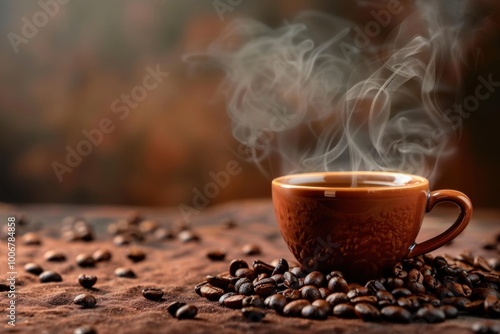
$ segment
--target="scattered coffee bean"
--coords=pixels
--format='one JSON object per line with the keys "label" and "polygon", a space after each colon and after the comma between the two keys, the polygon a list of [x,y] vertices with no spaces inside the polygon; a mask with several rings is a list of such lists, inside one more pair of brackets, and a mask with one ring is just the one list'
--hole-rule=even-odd
{"label": "scattered coffee bean", "polygon": [[262,308],[251,306],[246,307],[242,308],[242,313],[245,318],[250,321],[255,322],[261,322],[262,320],[265,316],[265,312]]}
{"label": "scattered coffee bean", "polygon": [[161,299],[163,297],[164,293],[162,289],[156,288],[147,288],[142,290],[142,294],[145,298],[153,301],[157,301]]}
{"label": "scattered coffee bean", "polygon": [[231,276],[236,276],[236,272],[238,269],[245,268],[249,268],[247,262],[241,259],[234,259],[236,260],[232,260],[229,267],[229,271]]}
{"label": "scattered coffee bean", "polygon": [[455,307],[451,305],[444,305],[439,308],[444,312],[447,319],[452,319],[457,317],[458,315],[458,309]]}
{"label": "scattered coffee bean", "polygon": [[274,295],[267,297],[264,302],[265,306],[274,310],[280,313],[284,310],[283,309],[287,303],[287,301],[286,297],[280,294],[274,294]]}
{"label": "scattered coffee bean", "polygon": [[115,270],[115,274],[117,277],[130,278],[135,278],[137,277],[135,273],[132,269],[120,267]]}
{"label": "scattered coffee bean", "polygon": [[354,306],[354,310],[357,316],[363,320],[366,321],[375,321],[379,319],[380,317],[380,311],[374,306],[370,304],[366,303],[359,303]]}
{"label": "scattered coffee bean", "polygon": [[92,254],[92,258],[93,258],[95,262],[99,262],[110,261],[112,257],[111,251],[103,249],[98,249]]}
{"label": "scattered coffee bean", "polygon": [[391,305],[383,308],[382,308],[380,312],[382,316],[385,320],[394,322],[403,323],[409,323],[412,319],[411,313],[403,307]]}
{"label": "scattered coffee bean", "polygon": [[345,293],[341,292],[335,292],[326,297],[326,301],[333,307],[339,304],[348,303],[349,301],[349,299]]}
{"label": "scattered coffee bean", "polygon": [[243,299],[247,297],[247,296],[240,294],[237,294],[229,296],[228,297],[224,299],[223,304],[226,307],[233,309],[238,309],[242,308],[242,305]]}
{"label": "scattered coffee bean", "polygon": [[308,286],[305,286],[300,289],[301,295],[303,299],[306,299],[312,302],[313,301],[321,298],[321,295],[319,291],[315,286],[311,285],[306,285]]}
{"label": "scattered coffee bean", "polygon": [[349,290],[348,284],[344,278],[340,276],[334,276],[329,280],[328,285],[328,289],[333,292],[343,292],[347,293]]}
{"label": "scattered coffee bean", "polygon": [[313,305],[321,309],[326,313],[324,314],[329,314],[331,310],[331,306],[330,305],[326,300],[322,299],[318,299],[314,301],[313,300],[312,305]]}
{"label": "scattered coffee bean", "polygon": [[238,294],[235,292],[228,292],[224,294],[219,298],[219,304],[224,305],[224,303],[225,299],[229,297]]}
{"label": "scattered coffee bean", "polygon": [[47,251],[44,255],[44,257],[46,261],[55,262],[61,262],[66,260],[66,257],[63,253],[52,250],[51,251]]}
{"label": "scattered coffee bean", "polygon": [[74,298],[73,303],[81,306],[84,308],[91,308],[95,306],[96,305],[96,301],[95,297],[89,294],[80,294]]}
{"label": "scattered coffee bean", "polygon": [[97,277],[93,275],[88,275],[82,274],[78,276],[78,281],[81,286],[88,289],[92,288],[95,284],[97,280]]}
{"label": "scattered coffee bean", "polygon": [[27,272],[38,276],[39,275],[43,272],[43,270],[41,266],[37,264],[33,263],[28,263],[24,266],[24,270]]}
{"label": "scattered coffee bean", "polygon": [[224,260],[226,256],[226,252],[222,250],[217,249],[215,250],[208,251],[206,255],[210,260],[215,261],[222,261]]}
{"label": "scattered coffee bean", "polygon": [[324,309],[314,305],[307,305],[302,309],[301,313],[302,317],[312,319],[319,320],[323,320],[327,318],[327,314]]}
{"label": "scattered coffee bean", "polygon": [[247,244],[243,246],[242,251],[244,254],[248,256],[257,255],[261,254],[261,250],[259,246],[255,244]]}
{"label": "scattered coffee bean", "polygon": [[292,317],[296,317],[301,316],[302,309],[306,306],[311,304],[310,303],[309,301],[304,299],[300,299],[291,302],[286,305],[283,309],[283,314],[286,316]]}
{"label": "scattered coffee bean", "polygon": [[97,330],[94,328],[90,326],[83,326],[76,328],[73,333],[76,334],[97,334]]}
{"label": "scattered coffee bean", "polygon": [[289,266],[288,262],[284,259],[279,259],[278,264],[277,264],[272,272],[271,276],[273,276],[277,274],[281,274],[282,275],[289,270]]}
{"label": "scattered coffee bean", "polygon": [[175,302],[172,302],[167,305],[167,310],[170,315],[175,316],[178,309],[187,304],[182,302],[177,301],[173,301]]}
{"label": "scattered coffee bean", "polygon": [[446,318],[445,312],[441,309],[433,307],[433,306],[428,305],[419,309],[416,314],[415,317],[416,320],[424,320],[430,323],[436,323],[443,322]]}
{"label": "scattered coffee bean", "polygon": [[249,282],[241,284],[238,290],[239,294],[241,294],[247,296],[253,295],[255,293],[253,284]]}
{"label": "scattered coffee bean", "polygon": [[224,294],[224,290],[220,288],[215,287],[209,284],[206,284],[200,287],[200,295],[204,297],[211,301],[217,301]]}
{"label": "scattered coffee bean", "polygon": [[275,293],[277,288],[277,284],[275,280],[271,278],[264,278],[254,284],[255,293],[261,297],[266,297]]}
{"label": "scattered coffee bean", "polygon": [[263,308],[265,307],[264,300],[259,296],[247,296],[249,297],[245,297],[242,301],[242,306],[245,307],[256,307]]}
{"label": "scattered coffee bean", "polygon": [[235,276],[241,278],[245,278],[254,279],[255,277],[255,273],[252,269],[248,268],[241,268],[237,270],[236,271]]}
{"label": "scattered coffee bean", "polygon": [[41,240],[38,234],[37,234],[33,232],[28,232],[22,236],[22,243],[25,245],[37,245],[35,246],[41,245]]}
{"label": "scattered coffee bean", "polygon": [[92,256],[93,255],[87,254],[79,254],[76,258],[76,262],[78,266],[83,267],[94,267],[95,265],[95,261]]}
{"label": "scattered coffee bean", "polygon": [[127,258],[134,262],[134,263],[142,261],[146,258],[146,253],[143,251],[137,248],[132,248],[128,250],[127,254]]}
{"label": "scattered coffee bean", "polygon": [[51,271],[44,271],[39,275],[39,279],[41,283],[58,282],[62,282],[62,278],[58,273]]}
{"label": "scattered coffee bean", "polygon": [[352,318],[356,316],[354,306],[351,305],[346,303],[340,303],[342,304],[337,304],[333,309],[333,315],[343,318]]}
{"label": "scattered coffee bean", "polygon": [[350,302],[354,304],[362,303],[366,303],[370,304],[375,305],[377,304],[378,300],[376,296],[361,296],[357,297],[350,299]]}
{"label": "scattered coffee bean", "polygon": [[483,321],[479,322],[475,322],[471,327],[472,331],[476,334],[496,334],[500,333],[500,326],[494,322],[492,321]]}
{"label": "scattered coffee bean", "polygon": [[182,306],[177,310],[175,314],[177,319],[191,319],[195,317],[198,311],[198,308],[194,305],[189,304]]}
{"label": "scattered coffee bean", "polygon": [[299,300],[297,299],[302,299],[302,296],[301,291],[292,289],[287,289],[281,292],[281,293],[288,301]]}
{"label": "scattered coffee bean", "polygon": [[491,295],[489,295],[484,301],[484,310],[487,314],[493,318],[500,318],[500,299],[495,296]]}
{"label": "scattered coffee bean", "polygon": [[313,271],[306,276],[304,280],[304,285],[313,285],[319,288],[323,285],[325,281],[325,277],[321,272],[317,271]]}

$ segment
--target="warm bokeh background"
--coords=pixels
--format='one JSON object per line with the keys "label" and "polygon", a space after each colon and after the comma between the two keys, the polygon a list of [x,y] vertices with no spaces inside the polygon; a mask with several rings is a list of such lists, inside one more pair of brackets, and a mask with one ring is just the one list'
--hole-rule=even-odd
{"label": "warm bokeh background", "polygon": [[[0,50],[0,201],[22,203],[31,202],[96,203],[145,205],[166,205],[191,204],[194,188],[201,189],[210,179],[209,173],[224,170],[228,161],[235,159],[243,170],[209,202],[213,204],[237,198],[268,196],[270,178],[261,174],[256,167],[234,154],[236,144],[229,135],[229,122],[223,99],[215,94],[222,75],[215,70],[203,69],[191,74],[182,58],[187,53],[201,51],[214,40],[231,19],[240,16],[249,16],[276,26],[303,10],[313,9],[339,13],[362,24],[368,20],[371,7],[387,6],[384,1],[327,1],[299,0],[218,0],[143,0],[75,1],[58,5],[59,11],[15,52],[8,38],[10,32],[21,34],[24,16],[33,23],[33,15],[42,10],[40,3],[54,3],[55,0],[25,1],[6,0],[0,2],[0,34],[3,39]],[[466,192],[478,207],[499,207],[500,171],[499,87],[464,123],[463,132],[455,155],[443,164],[440,178],[434,187],[454,188]],[[468,36],[467,67],[465,71],[465,94],[473,94],[479,74],[500,81],[500,5],[492,1],[474,1],[463,20],[479,23],[480,31]],[[60,183],[51,166],[54,161],[64,162],[67,144],[74,148],[84,137],[81,131],[97,128],[103,118],[111,119],[115,127],[71,173],[65,173]],[[170,74],[121,121],[110,107],[113,101],[142,83],[147,67],[155,68],[158,63],[161,70]],[[220,17],[213,5],[218,2],[237,5]],[[408,8],[411,12],[411,1],[400,1]]]}

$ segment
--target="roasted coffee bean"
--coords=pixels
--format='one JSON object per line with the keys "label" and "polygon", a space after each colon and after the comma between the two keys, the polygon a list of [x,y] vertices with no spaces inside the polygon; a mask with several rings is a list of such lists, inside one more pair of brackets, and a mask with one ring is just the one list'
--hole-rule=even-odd
{"label": "roasted coffee bean", "polygon": [[328,282],[328,289],[333,292],[343,292],[347,293],[349,290],[348,284],[344,278],[339,276],[333,276]]}
{"label": "roasted coffee bean", "polygon": [[289,268],[289,273],[290,272],[296,276],[298,278],[306,277],[307,273],[302,267],[294,267],[290,269]]}
{"label": "roasted coffee bean", "polygon": [[298,278],[299,289],[305,286],[304,282],[305,278]]}
{"label": "roasted coffee bean", "polygon": [[425,275],[423,281],[425,288],[429,291],[434,292],[441,288],[442,286],[441,282],[434,277],[430,275]]}
{"label": "roasted coffee bean", "polygon": [[265,307],[264,300],[259,296],[255,295],[253,296],[249,296],[243,299],[242,302],[242,306],[245,307],[256,307],[263,308]]}
{"label": "roasted coffee bean", "polygon": [[83,326],[76,328],[73,333],[74,334],[97,334],[97,330],[94,328],[90,326]]}
{"label": "roasted coffee bean", "polygon": [[361,287],[354,288],[347,292],[347,296],[351,299],[362,296],[367,296],[369,293],[368,289],[366,287],[360,286]]}
{"label": "roasted coffee bean", "polygon": [[438,288],[436,292],[435,292],[437,296],[441,299],[443,299],[455,297],[455,295],[450,289],[443,287],[439,288]]}
{"label": "roasted coffee bean", "polygon": [[462,268],[458,267],[454,267],[446,265],[438,269],[438,275],[441,276],[450,276],[455,277],[459,275],[464,271]]}
{"label": "roasted coffee bean", "polygon": [[377,321],[380,317],[380,311],[374,306],[370,304],[366,303],[359,303],[354,306],[354,308],[355,312],[358,317],[364,321]]}
{"label": "roasted coffee bean", "polygon": [[238,294],[235,292],[228,292],[224,294],[219,298],[219,304],[223,305],[224,304],[224,300],[229,297]]}
{"label": "roasted coffee bean", "polygon": [[55,262],[61,262],[66,261],[66,257],[63,253],[52,250],[51,251],[47,251],[44,255],[44,257],[46,261]]}
{"label": "roasted coffee bean", "polygon": [[313,305],[307,305],[302,309],[301,313],[302,317],[310,319],[319,320],[323,320],[327,318],[327,312],[323,309],[317,306]]}
{"label": "roasted coffee bean", "polygon": [[241,278],[247,278],[251,279],[251,280],[255,278],[255,273],[252,269],[248,268],[241,268],[236,271],[235,276]]}
{"label": "roasted coffee bean", "polygon": [[381,315],[385,320],[393,322],[404,323],[408,323],[411,321],[412,317],[411,313],[406,309],[402,307],[393,305],[389,305],[391,306],[386,306],[381,309],[380,311]]}
{"label": "roasted coffee bean", "polygon": [[291,272],[286,272],[283,274],[284,280],[284,282],[285,286],[286,286],[293,289],[298,289],[299,287],[299,282],[297,277]]}
{"label": "roasted coffee bean", "polygon": [[216,249],[215,250],[211,250],[206,253],[207,258],[208,258],[213,261],[222,261],[224,260],[226,256],[226,252],[224,250]]}
{"label": "roasted coffee bean", "polygon": [[97,277],[93,275],[88,275],[82,274],[78,276],[78,281],[81,286],[88,289],[92,288],[95,284],[97,280]]}
{"label": "roasted coffee bean", "polygon": [[311,285],[306,285],[300,289],[301,295],[303,299],[306,299],[312,302],[313,301],[321,298],[321,295],[319,291],[315,286]]}
{"label": "roasted coffee bean", "polygon": [[73,303],[81,306],[84,308],[91,308],[95,306],[96,304],[96,300],[94,296],[89,294],[80,294],[74,298]]}
{"label": "roasted coffee bean", "polygon": [[312,305],[313,305],[322,309],[327,314],[329,314],[332,308],[331,307],[331,306],[326,300],[322,299],[318,299],[314,301],[313,300]]}
{"label": "roasted coffee bean", "polygon": [[247,296],[240,294],[237,294],[226,297],[225,300],[224,298],[223,305],[226,307],[233,309],[238,309],[242,308],[242,305],[243,299],[247,297]]}
{"label": "roasted coffee bean", "polygon": [[351,305],[346,303],[340,303],[342,304],[338,304],[333,307],[333,315],[343,318],[352,318],[356,316],[354,306]]}
{"label": "roasted coffee bean", "polygon": [[206,285],[209,284],[207,281],[202,281],[204,282],[199,283],[196,285],[195,285],[194,289],[197,294],[202,297],[203,297],[201,292],[201,288]]}
{"label": "roasted coffee bean", "polygon": [[321,272],[317,271],[314,271],[310,273],[304,278],[304,285],[312,285],[318,287],[316,288],[320,288],[323,285],[325,281],[325,277]]}
{"label": "roasted coffee bean", "polygon": [[95,262],[99,262],[110,261],[112,257],[111,251],[103,249],[99,249],[93,252],[92,256]]}
{"label": "roasted coffee bean", "polygon": [[386,289],[382,283],[380,281],[376,280],[370,280],[372,281],[368,281],[365,286],[371,294],[375,294],[379,291],[386,290]]}
{"label": "roasted coffee bean", "polygon": [[442,309],[433,307],[433,306],[428,305],[419,309],[416,314],[415,317],[416,320],[424,320],[429,323],[437,323],[445,321],[446,317],[445,313]]}
{"label": "roasted coffee bean", "polygon": [[496,334],[500,333],[500,327],[497,323],[490,321],[483,321],[479,322],[475,322],[472,326],[471,328],[474,334]]}
{"label": "roasted coffee bean", "polygon": [[220,297],[225,293],[223,289],[216,287],[213,286],[207,283],[207,284],[201,286],[200,289],[200,294],[204,297],[211,301],[214,301],[219,300]]}
{"label": "roasted coffee bean", "polygon": [[482,278],[483,281],[486,282],[496,284],[500,284],[500,275],[493,273],[487,273],[489,274],[485,274]]}
{"label": "roasted coffee bean", "polygon": [[184,305],[179,308],[178,309],[175,314],[176,318],[181,320],[184,319],[191,319],[195,317],[197,315],[198,309],[195,305],[187,304],[188,305]]}
{"label": "roasted coffee bean", "polygon": [[421,283],[417,281],[408,281],[406,285],[406,286],[412,293],[416,294],[421,293],[425,293],[426,291],[425,286]]}
{"label": "roasted coffee bean", "polygon": [[411,281],[415,281],[419,283],[423,283],[423,276],[421,272],[419,270],[415,269],[411,269],[409,273],[408,274],[408,280]]}
{"label": "roasted coffee bean", "polygon": [[248,321],[255,322],[261,322],[262,320],[265,316],[265,312],[262,308],[250,306],[242,308],[242,314]]}
{"label": "roasted coffee bean", "polygon": [[118,267],[114,272],[117,277],[128,278],[135,278],[137,277],[135,273],[132,269],[128,268]]}
{"label": "roasted coffee bean", "polygon": [[442,303],[447,305],[451,305],[455,307],[459,310],[464,310],[466,304],[470,303],[470,300],[464,297],[450,297],[452,298],[447,298],[441,299]]}
{"label": "roasted coffee bean", "polygon": [[244,283],[242,284],[241,284],[238,290],[238,293],[244,295],[249,296],[255,294],[254,287],[252,283]]}
{"label": "roasted coffee bean", "polygon": [[404,282],[402,279],[398,278],[388,278],[385,283],[384,285],[388,291],[391,291],[397,288],[403,287],[404,286]]}
{"label": "roasted coffee bean", "polygon": [[444,266],[447,266],[448,264],[446,260],[441,256],[437,256],[434,258],[433,265],[435,268],[439,269]]}
{"label": "roasted coffee bean", "polygon": [[457,317],[458,315],[458,309],[455,307],[451,305],[443,305],[439,308],[445,313],[446,318],[448,319],[452,319]]}
{"label": "roasted coffee bean", "polygon": [[484,310],[484,300],[476,300],[465,304],[464,306],[464,310],[467,312],[475,314],[481,314]]}
{"label": "roasted coffee bean", "polygon": [[76,262],[78,266],[83,267],[94,267],[95,265],[95,261],[92,256],[93,255],[87,254],[79,254],[76,258]]}
{"label": "roasted coffee bean", "polygon": [[366,303],[374,305],[376,305],[378,300],[377,301],[377,297],[373,296],[359,296],[361,297],[357,297],[350,299],[350,302],[354,304],[362,303]]}
{"label": "roasted coffee bean", "polygon": [[266,297],[273,294],[277,291],[277,285],[275,281],[271,278],[266,278],[261,280],[256,283],[254,283],[254,289],[256,294],[262,297]]}
{"label": "roasted coffee bean", "polygon": [[495,296],[496,298],[500,298],[500,292],[492,288],[473,288],[470,297],[471,300],[476,300],[480,299],[484,300],[485,299],[489,296]]}
{"label": "roasted coffee bean", "polygon": [[40,265],[33,263],[27,263],[24,267],[24,269],[25,271],[34,275],[40,275],[43,271],[42,267]]}
{"label": "roasted coffee bean", "polygon": [[424,276],[429,275],[433,275],[434,271],[432,267],[427,265],[424,265],[420,270],[421,274]]}
{"label": "roasted coffee bean", "polygon": [[22,236],[22,243],[25,245],[41,245],[41,240],[37,233],[32,232],[28,232]]}
{"label": "roasted coffee bean", "polygon": [[39,279],[41,283],[57,282],[61,282],[62,281],[62,277],[57,273],[52,271],[44,271],[39,275]]}
{"label": "roasted coffee bean", "polygon": [[338,305],[338,304],[347,303],[349,302],[349,298],[348,298],[346,293],[340,292],[335,292],[327,296],[326,300],[332,307]]}
{"label": "roasted coffee bean", "polygon": [[420,303],[425,304],[431,304],[431,305],[436,307],[441,305],[441,300],[437,298],[432,295],[428,294],[418,294],[414,296],[418,299],[418,300]]}
{"label": "roasted coffee bean", "polygon": [[283,309],[287,303],[287,301],[286,297],[280,294],[274,294],[274,295],[267,297],[264,302],[266,307],[267,307],[276,311],[280,313],[284,310]]}
{"label": "roasted coffee bean", "polygon": [[497,318],[497,320],[500,316],[500,301],[497,297],[490,295],[484,301],[484,309],[487,314],[493,318]]}
{"label": "roasted coffee bean", "polygon": [[393,290],[392,289],[391,293],[395,298],[406,297],[411,295],[412,294],[410,290],[406,288],[397,288]]}
{"label": "roasted coffee bean", "polygon": [[168,304],[166,310],[167,308],[168,313],[172,315],[172,316],[176,316],[175,315],[178,309],[185,305],[186,305],[186,303],[177,301],[175,301]]}
{"label": "roasted coffee bean", "polygon": [[287,298],[287,300],[291,301],[301,299],[302,297],[301,291],[288,288],[280,293]]}
{"label": "roasted coffee bean", "polygon": [[261,251],[260,246],[259,246],[255,244],[247,244],[243,246],[242,251],[244,254],[248,256],[257,255],[261,254]]}
{"label": "roasted coffee bean", "polygon": [[407,273],[403,268],[403,266],[400,262],[399,264],[396,264],[393,268],[393,275],[397,278],[404,279],[406,278],[408,274]]}
{"label": "roasted coffee bean", "polygon": [[198,242],[201,240],[200,236],[193,231],[189,230],[182,230],[177,236],[179,240],[183,243],[194,242]]}
{"label": "roasted coffee bean", "polygon": [[272,275],[273,271],[274,271],[275,267],[267,263],[260,260],[255,260],[252,265],[254,272],[258,275],[263,274]]}
{"label": "roasted coffee bean", "polygon": [[[497,257],[489,259],[488,262],[492,269],[496,271],[500,271],[500,258],[498,255]],[[500,250],[500,246],[498,246],[499,252]]]}
{"label": "roasted coffee bean", "polygon": [[473,265],[478,269],[486,271],[492,271],[492,269],[490,265],[488,264],[487,260],[480,256],[476,256],[474,259]]}
{"label": "roasted coffee bean", "polygon": [[245,268],[249,268],[247,262],[241,259],[234,259],[236,260],[232,260],[229,266],[229,271],[231,276],[236,276],[236,272],[238,269]]}
{"label": "roasted coffee bean", "polygon": [[127,254],[127,258],[131,260],[133,262],[138,262],[143,261],[146,257],[146,253],[143,251],[139,249],[135,248],[132,248],[128,250]]}
{"label": "roasted coffee bean", "polygon": [[270,277],[278,284],[283,283],[284,283],[284,276],[281,274],[276,274]]}
{"label": "roasted coffee bean", "polygon": [[331,292],[328,288],[322,287],[321,286],[318,290],[320,293],[322,299],[326,299],[327,296],[331,294]]}
{"label": "roasted coffee bean", "polygon": [[237,280],[234,286],[235,286],[235,291],[239,291],[240,288],[242,284],[247,283],[252,283],[250,279],[245,277],[243,278],[238,279],[238,282]]}
{"label": "roasted coffee bean", "polygon": [[326,275],[325,279],[327,280],[325,281],[329,281],[331,278],[336,277],[343,277],[343,273],[339,271],[334,271],[330,272],[330,273]]}
{"label": "roasted coffee bean", "polygon": [[283,314],[286,316],[292,317],[296,317],[301,316],[302,309],[307,306],[311,304],[310,303],[309,301],[304,299],[300,299],[291,302],[286,305],[283,309]]}
{"label": "roasted coffee bean", "polygon": [[162,290],[158,288],[147,288],[142,290],[142,295],[147,299],[151,300],[156,301],[160,300],[163,296],[164,294],[163,290]]}
{"label": "roasted coffee bean", "polygon": [[277,274],[282,274],[282,275],[289,270],[289,266],[288,262],[284,259],[279,259],[278,263],[272,272],[271,276],[272,275],[273,276]]}
{"label": "roasted coffee bean", "polygon": [[473,284],[469,276],[466,272],[462,272],[457,278],[457,282],[463,284],[472,289],[473,285]]}
{"label": "roasted coffee bean", "polygon": [[412,311],[417,309],[419,305],[418,304],[416,308],[415,305],[414,305],[412,300],[411,300],[407,297],[399,297],[396,302],[398,306],[402,307],[408,310]]}
{"label": "roasted coffee bean", "polygon": [[394,297],[390,292],[383,290],[376,292],[376,296],[378,300],[378,305],[382,307],[392,305],[396,303],[396,299]]}
{"label": "roasted coffee bean", "polygon": [[226,289],[229,285],[231,282],[231,280],[229,278],[218,276],[207,275],[206,277],[206,281],[211,285],[222,289]]}

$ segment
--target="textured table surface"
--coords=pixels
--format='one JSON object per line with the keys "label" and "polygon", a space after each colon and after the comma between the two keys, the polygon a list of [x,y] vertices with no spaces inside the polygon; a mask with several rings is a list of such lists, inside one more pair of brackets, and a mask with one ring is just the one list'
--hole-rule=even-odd
{"label": "textured table surface", "polygon": [[[198,296],[193,290],[194,285],[204,280],[205,275],[225,272],[231,259],[241,258],[250,263],[256,258],[269,262],[277,258],[293,259],[281,237],[275,221],[271,202],[267,200],[233,202],[202,211],[192,222],[193,231],[201,237],[201,241],[184,243],[176,239],[159,241],[148,238],[134,244],[147,252],[146,260],[134,264],[124,255],[130,246],[115,246],[107,229],[108,225],[125,216],[132,209],[127,207],[49,206],[26,206],[20,207],[0,206],[0,217],[2,226],[6,225],[8,217],[12,211],[24,213],[28,222],[25,226],[17,226],[16,262],[17,274],[16,327],[7,325],[6,309],[9,301],[6,291],[1,293],[0,306],[2,310],[2,333],[73,333],[74,329],[83,325],[91,325],[100,333],[152,333],[161,332],[184,333],[305,333],[444,333],[472,333],[471,325],[483,318],[464,316],[438,324],[416,323],[406,324],[374,323],[330,317],[324,321],[282,317],[270,310],[262,323],[250,323],[242,317],[240,311],[225,308]],[[438,250],[434,254],[458,254],[466,248],[477,255],[498,256],[497,251],[484,251],[481,246],[492,239],[500,230],[500,212],[476,210],[472,221],[466,230],[453,243]],[[94,229],[96,240],[89,242],[68,242],[60,239],[61,219],[69,215],[84,217]],[[72,303],[73,297],[86,291],[76,282],[80,273],[93,274],[99,278],[91,293],[97,298],[96,308],[83,309]],[[455,211],[442,210],[426,218],[419,239],[425,239],[442,231],[454,220]],[[79,268],[74,258],[81,253],[91,253],[98,248],[108,248],[113,254],[112,261],[99,263],[95,268]],[[166,306],[174,300],[196,304],[200,309],[194,320],[177,320],[166,313]],[[23,265],[29,262],[39,263],[45,270],[54,270],[62,275],[63,282],[40,284],[37,277],[23,271]],[[161,210],[139,209],[141,214],[147,218],[158,219],[164,226],[173,226],[180,216],[177,208]],[[140,292],[144,287],[156,287],[165,290],[164,298],[158,302],[146,300]],[[0,276],[2,283],[7,279],[7,247],[4,238],[1,243]],[[41,236],[42,244],[28,246],[21,243],[21,234],[34,230]],[[44,261],[43,254],[50,249],[66,253],[67,261],[57,263]],[[207,250],[221,248],[227,251],[226,261],[212,262],[205,257]],[[136,272],[138,278],[132,279],[114,277],[116,267],[130,267]],[[241,248],[248,243],[259,244],[263,254],[245,257]],[[226,229],[220,222],[228,218],[236,222],[237,227]],[[500,321],[488,319],[499,326]]]}

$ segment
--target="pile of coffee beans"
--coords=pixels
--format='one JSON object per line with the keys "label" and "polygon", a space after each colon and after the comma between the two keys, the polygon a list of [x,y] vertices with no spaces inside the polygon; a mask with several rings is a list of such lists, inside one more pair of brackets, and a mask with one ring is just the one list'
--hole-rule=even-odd
{"label": "pile of coffee beans", "polygon": [[431,323],[442,322],[450,318],[455,318],[460,314],[471,314],[477,316],[500,318],[500,275],[483,257],[475,257],[465,252],[454,258],[426,255],[403,261],[395,265],[385,277],[369,281],[364,285],[347,281],[342,272],[334,271],[326,274],[318,271],[308,271],[299,265],[291,267],[285,259],[280,259],[270,264],[256,259],[250,267],[243,259],[234,259],[229,266],[229,271],[214,276],[208,275],[204,281],[195,286],[195,293],[211,301],[218,301],[222,306],[233,309],[241,309],[244,317],[252,321],[261,321],[265,315],[265,309],[271,309],[284,316],[293,317],[301,317],[320,320],[332,316],[343,318],[359,318],[365,321],[384,321],[403,323],[419,321]]}

